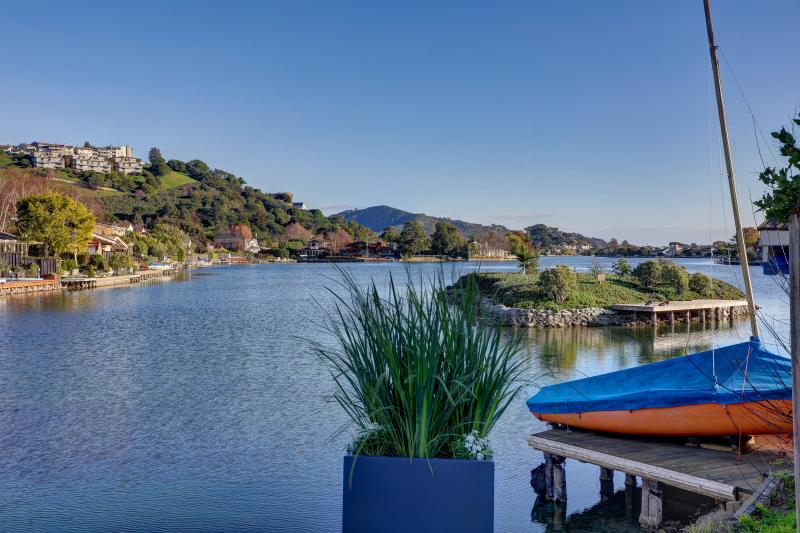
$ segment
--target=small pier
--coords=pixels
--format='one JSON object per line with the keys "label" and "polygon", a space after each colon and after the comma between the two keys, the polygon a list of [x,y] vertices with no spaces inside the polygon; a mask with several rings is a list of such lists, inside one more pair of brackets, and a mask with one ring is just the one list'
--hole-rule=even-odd
{"label": "small pier", "polygon": [[694,320],[702,323],[715,321],[719,322],[732,319],[736,316],[746,317],[748,313],[748,304],[746,300],[731,300],[701,299],[703,300],[675,301],[657,303],[635,304],[619,304],[611,306],[612,310],[618,313],[631,313],[636,317],[640,316],[655,325],[660,320],[670,324],[680,321],[688,323]]}
{"label": "small pier", "polygon": [[[760,446],[756,449],[740,455],[703,446],[689,447],[685,440],[661,439],[599,433],[558,428],[527,436],[529,446],[544,453],[544,472],[547,501],[565,502],[567,498],[565,459],[571,459],[599,466],[601,496],[613,495],[613,474],[615,470],[625,474],[626,495],[635,491],[638,477],[642,479],[640,525],[655,528],[661,524],[663,515],[663,499],[662,484],[715,499],[721,503],[742,501],[758,490],[774,465],[775,460],[784,456],[779,447]],[[626,508],[632,500],[626,497]]]}

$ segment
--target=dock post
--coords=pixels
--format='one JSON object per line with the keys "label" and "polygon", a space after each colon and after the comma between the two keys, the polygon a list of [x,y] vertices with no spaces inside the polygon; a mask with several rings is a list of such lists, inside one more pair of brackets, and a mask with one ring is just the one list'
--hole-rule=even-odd
{"label": "dock post", "polygon": [[657,317],[657,312],[653,310],[651,320],[652,320],[652,324],[655,326],[657,326],[658,322]]}
{"label": "dock post", "polygon": [[663,493],[659,482],[651,480],[646,478],[642,478],[642,494],[641,511],[639,520],[641,527],[652,528],[658,528],[661,524],[663,517]]}
{"label": "dock post", "polygon": [[669,323],[670,325],[674,325],[675,319],[674,313],[673,311],[669,311],[668,316]]}
{"label": "dock post", "polygon": [[551,501],[558,502],[566,502],[567,498],[565,468],[565,457],[558,456],[550,453],[545,453],[546,498]]}
{"label": "dock post", "polygon": [[685,317],[687,324],[691,323],[691,313],[688,309],[685,313]]}
{"label": "dock post", "polygon": [[700,320],[701,323],[705,324],[706,320],[706,310],[701,308],[699,316]]}
{"label": "dock post", "polygon": [[636,476],[625,473],[625,516],[628,518],[632,517],[633,513],[634,501],[637,485]]}
{"label": "dock post", "polygon": [[606,502],[613,496],[614,490],[614,470],[608,468],[600,467],[600,488],[601,502]]}

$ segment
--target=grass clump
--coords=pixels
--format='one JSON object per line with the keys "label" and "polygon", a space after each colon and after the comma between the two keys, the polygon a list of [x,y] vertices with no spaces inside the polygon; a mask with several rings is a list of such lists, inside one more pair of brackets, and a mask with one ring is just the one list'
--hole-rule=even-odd
{"label": "grass clump", "polygon": [[336,308],[325,327],[337,342],[335,348],[316,344],[317,354],[327,363],[336,386],[335,397],[359,432],[349,448],[350,453],[424,458],[461,457],[471,449],[476,459],[490,431],[520,389],[524,358],[519,357],[520,337],[501,338],[501,330],[480,316],[479,291],[474,281],[462,284],[455,299],[448,299],[441,278],[425,283],[419,289],[410,281],[399,287],[392,278],[385,296],[373,283],[363,288],[348,274],[342,271],[341,294],[334,290],[337,301]]}

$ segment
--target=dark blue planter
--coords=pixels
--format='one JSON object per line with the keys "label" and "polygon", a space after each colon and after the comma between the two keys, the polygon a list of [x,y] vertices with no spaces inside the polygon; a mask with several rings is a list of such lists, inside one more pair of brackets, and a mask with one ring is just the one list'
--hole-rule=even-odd
{"label": "dark blue planter", "polygon": [[343,533],[367,532],[371,533],[416,532],[493,532],[494,494],[494,461],[481,461],[446,459],[413,459],[393,457],[345,456],[343,471]]}

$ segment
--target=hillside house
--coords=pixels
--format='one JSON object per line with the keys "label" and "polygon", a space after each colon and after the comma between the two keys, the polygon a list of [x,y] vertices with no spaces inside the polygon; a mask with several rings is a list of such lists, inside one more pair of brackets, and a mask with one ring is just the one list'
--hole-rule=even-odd
{"label": "hillside house", "polygon": [[121,157],[113,159],[113,170],[126,174],[136,173],[137,174],[141,173],[143,169],[143,165],[140,159],[132,157]]}
{"label": "hillside house", "polygon": [[63,155],[47,153],[48,152],[37,152],[32,155],[32,163],[34,167],[48,169],[52,169],[65,168],[65,158]]}

